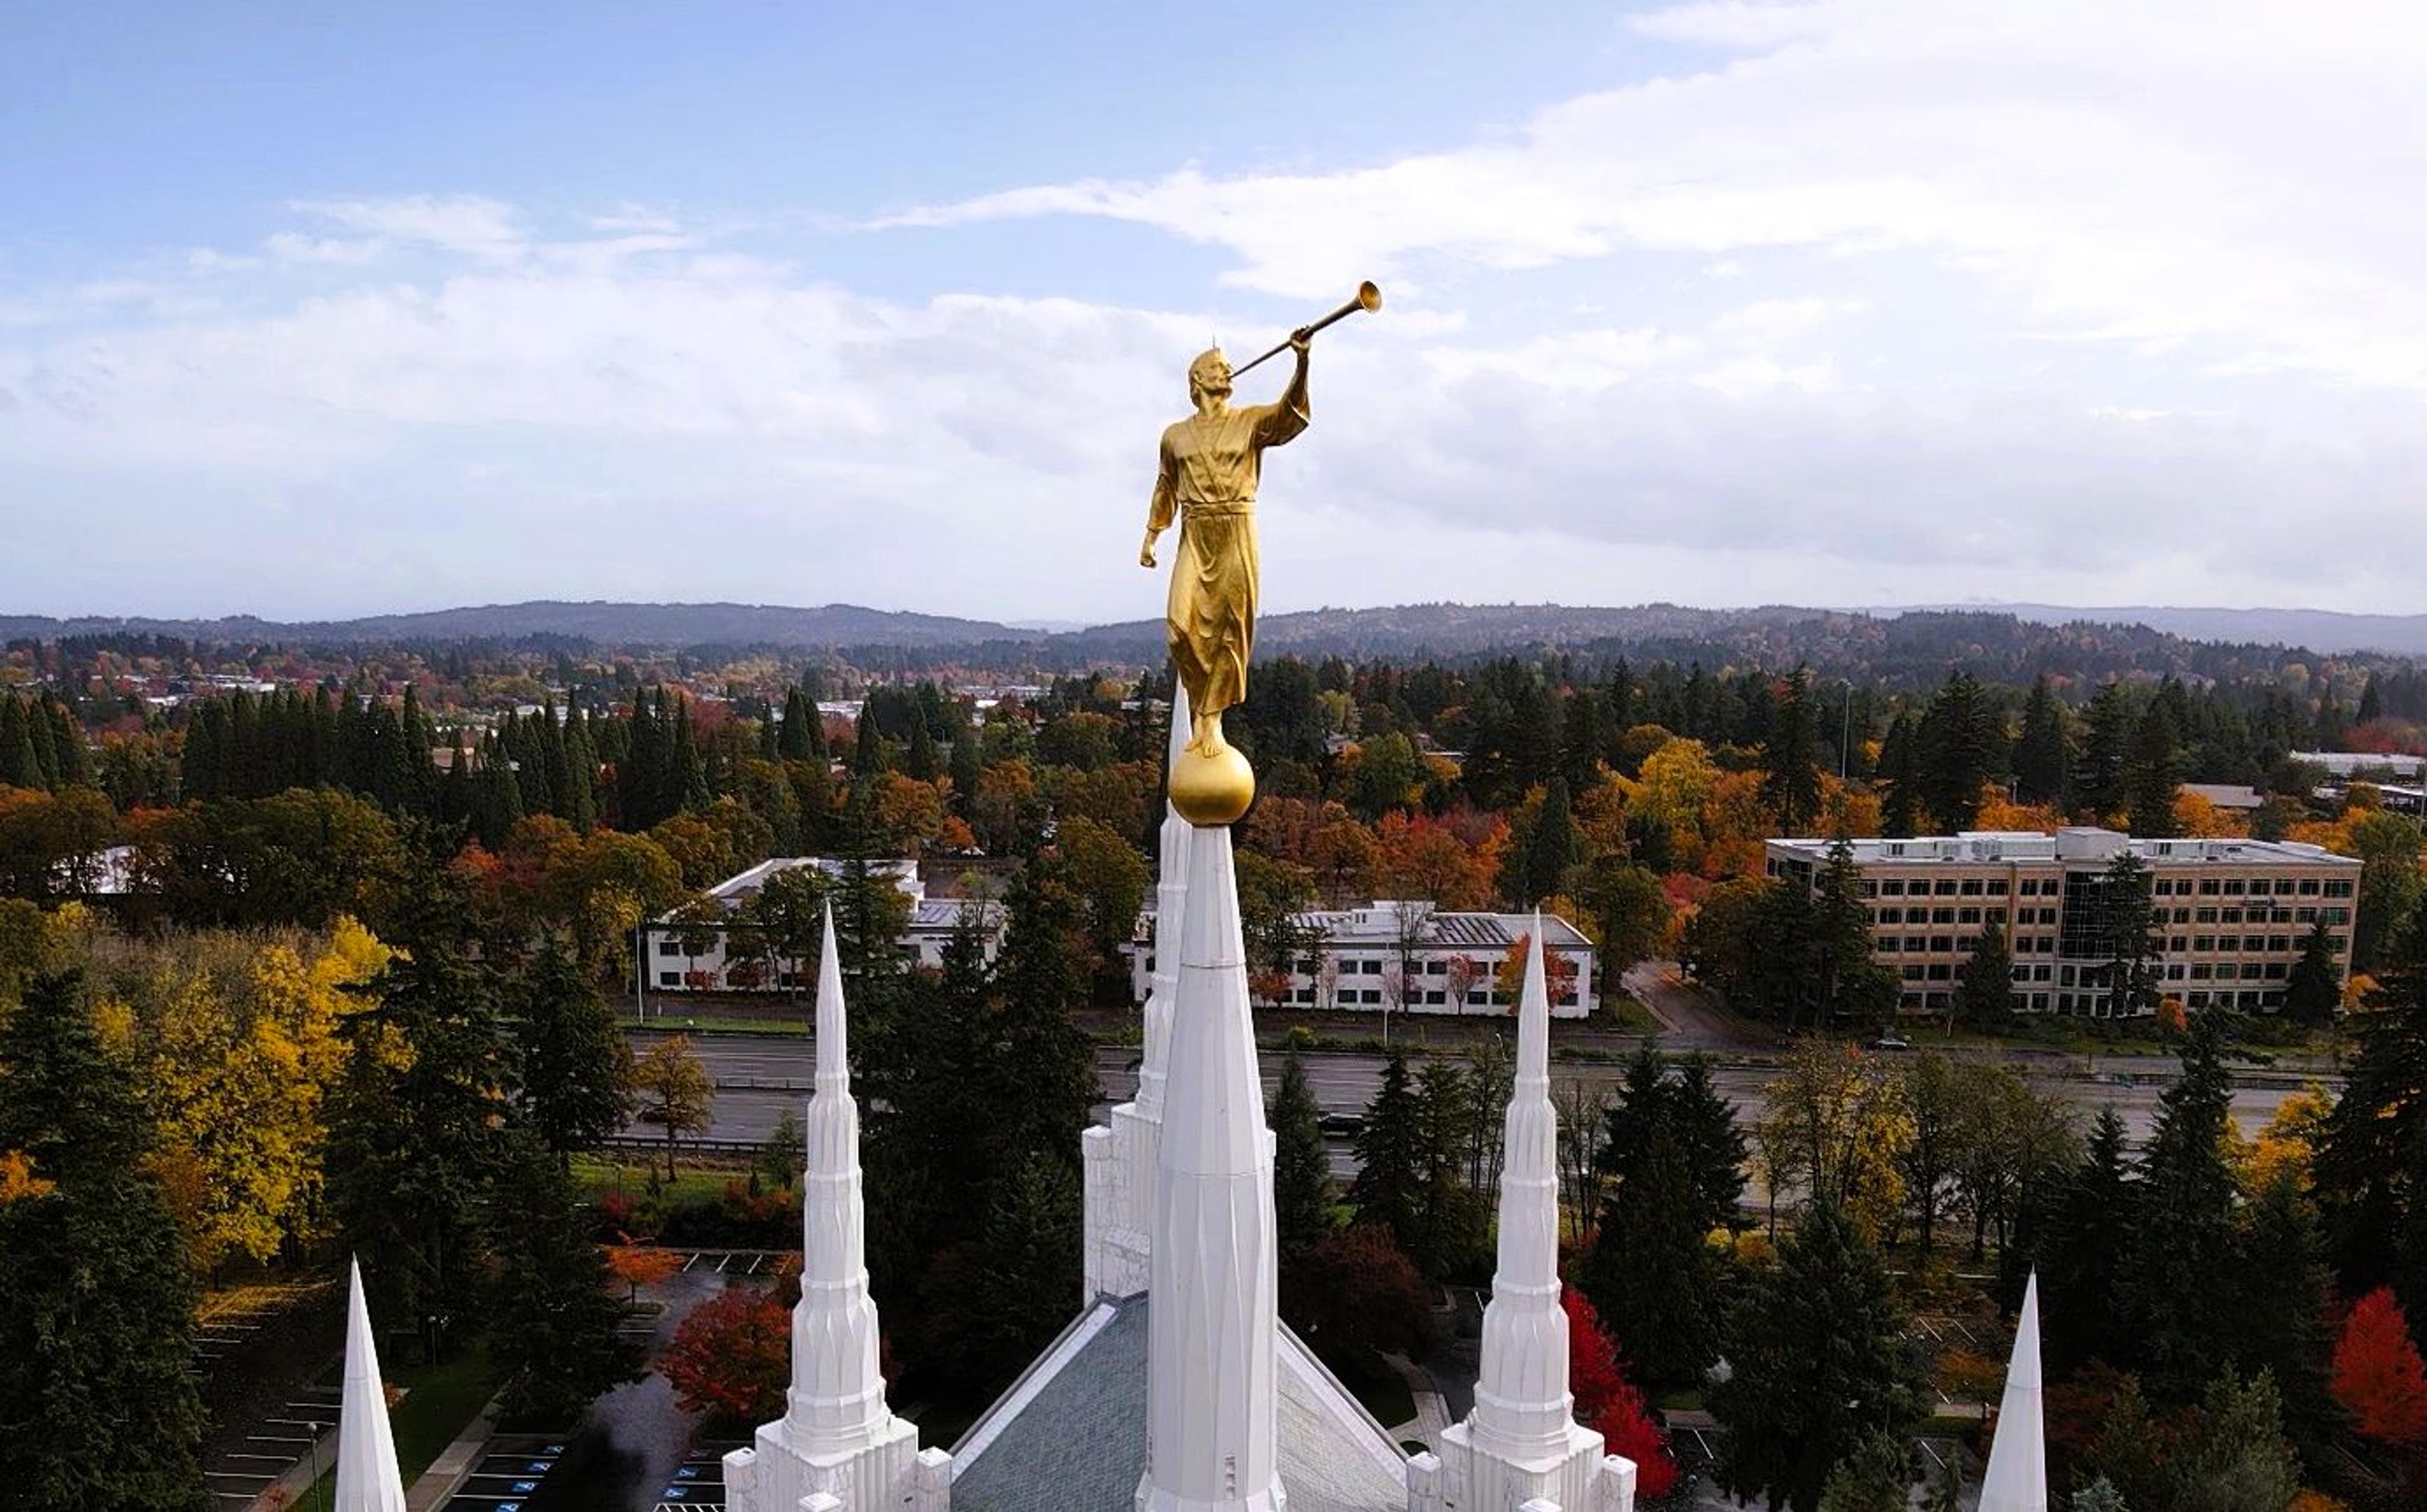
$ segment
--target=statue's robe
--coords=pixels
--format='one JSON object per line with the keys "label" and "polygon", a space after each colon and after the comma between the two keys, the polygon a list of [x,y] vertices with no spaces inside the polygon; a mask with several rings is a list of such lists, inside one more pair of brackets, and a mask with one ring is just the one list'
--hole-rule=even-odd
{"label": "statue's robe", "polygon": [[1197,716],[1217,715],[1245,698],[1257,610],[1259,561],[1254,512],[1262,449],[1286,443],[1306,431],[1311,417],[1303,402],[1232,408],[1214,419],[1197,415],[1168,427],[1162,436],[1160,466],[1148,522],[1151,530],[1168,529],[1177,517],[1182,529],[1168,597],[1167,634],[1174,665]]}

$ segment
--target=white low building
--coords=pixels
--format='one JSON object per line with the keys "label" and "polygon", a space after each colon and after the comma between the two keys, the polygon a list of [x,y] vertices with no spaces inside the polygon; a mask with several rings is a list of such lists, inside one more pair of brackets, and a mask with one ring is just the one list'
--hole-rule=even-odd
{"label": "white low building", "polygon": [[[1293,917],[1310,945],[1301,952],[1279,1003],[1285,1007],[1345,1012],[1508,1015],[1515,1002],[1499,989],[1502,967],[1535,925],[1530,914],[1440,910],[1427,901],[1384,900],[1355,909],[1309,911]],[[1545,915],[1541,922],[1550,971],[1553,1016],[1588,1017],[1596,1007],[1592,941],[1566,919]],[[1154,967],[1154,910],[1148,908],[1130,950],[1135,1000],[1145,1002]]]}
{"label": "white low building", "polygon": [[[684,917],[681,911],[666,914],[641,926],[643,982],[650,991],[744,991],[783,990],[809,986],[812,963],[755,949],[755,927],[743,917],[771,877],[797,869],[813,867],[834,881],[844,875],[846,862],[829,857],[778,857],[766,860],[709,888],[705,896],[722,911],[722,920]],[[870,863],[870,870],[891,881],[909,902],[908,920],[895,944],[904,965],[940,967],[945,951],[966,920],[979,928],[985,959],[992,961],[1004,930],[1004,905],[988,900],[929,898],[917,861],[900,859]]]}

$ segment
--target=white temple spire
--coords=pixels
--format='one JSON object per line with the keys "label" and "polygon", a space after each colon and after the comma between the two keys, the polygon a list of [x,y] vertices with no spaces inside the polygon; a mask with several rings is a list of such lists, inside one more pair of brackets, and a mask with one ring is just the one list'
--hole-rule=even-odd
{"label": "white temple spire", "polygon": [[350,1263],[350,1294],[336,1470],[334,1512],[405,1512],[405,1502],[370,1320],[367,1311],[358,1261]]}
{"label": "white temple spire", "polygon": [[[1172,1012],[1179,978],[1181,928],[1188,885],[1188,854],[1194,828],[1167,801],[1161,829],[1154,939],[1154,966],[1144,1013],[1145,1022],[1136,1105],[1141,1115],[1159,1124],[1163,1111],[1169,1058]],[[1184,684],[1175,678],[1166,756],[1166,774],[1180,764],[1190,729],[1190,707]],[[1150,1191],[1140,1204],[1142,1213],[1151,1213]],[[1149,1175],[1154,1162],[1150,1150],[1145,1162]]]}
{"label": "white temple spire", "polygon": [[1549,1004],[1541,917],[1537,913],[1529,937],[1519,1014],[1517,1066],[1505,1123],[1505,1155],[1500,1196],[1497,1261],[1491,1297],[1485,1309],[1474,1406],[1467,1420],[1442,1430],[1439,1455],[1420,1455],[1410,1464],[1410,1512],[1546,1505],[1576,1512],[1631,1512],[1637,1470],[1628,1460],[1606,1455],[1603,1436],[1574,1423],[1570,1384],[1570,1336],[1557,1264],[1558,1196],[1556,1116],[1548,1079]]}
{"label": "white temple spire", "polygon": [[794,1310],[792,1376],[786,1422],[793,1442],[812,1454],[855,1448],[879,1436],[892,1423],[879,1370],[878,1323],[865,1265],[858,1109],[850,1088],[844,1001],[831,903],[825,911],[816,1006],[816,1070],[806,1121],[806,1162],[804,1176],[804,1255],[800,1300]]}
{"label": "white temple spire", "polygon": [[878,1319],[867,1275],[858,1110],[850,1086],[846,1018],[839,952],[830,903],[824,918],[815,1016],[816,1034],[814,1089],[806,1113],[803,1205],[804,1247],[800,1299],[791,1315],[791,1378],[784,1418],[758,1427],[753,1446],[726,1455],[728,1504],[736,1512],[796,1512],[806,1499],[823,1494],[843,1512],[871,1512],[897,1506],[918,1454],[916,1426],[892,1416],[880,1372]]}
{"label": "white temple spire", "polygon": [[1267,1131],[1250,1015],[1230,831],[1211,826],[1191,836],[1168,1063],[1187,1072],[1169,1081],[1160,1138],[1148,1298],[1148,1457],[1134,1503],[1140,1512],[1282,1512],[1287,1499],[1277,1470],[1277,1285],[1272,1139]]}
{"label": "white temple spire", "polygon": [[1517,1069],[1505,1122],[1506,1151],[1499,1203],[1498,1254],[1491,1298],[1484,1314],[1480,1366],[1473,1424],[1478,1445],[1506,1454],[1536,1454],[1563,1443],[1572,1425],[1568,1328],[1557,1266],[1556,1125],[1548,1082],[1548,1001],[1539,913],[1530,933],[1519,1014]]}
{"label": "white temple spire", "polygon": [[1980,1512],[2047,1512],[2047,1497],[2036,1278],[2035,1270],[2028,1281],[1979,1502]]}

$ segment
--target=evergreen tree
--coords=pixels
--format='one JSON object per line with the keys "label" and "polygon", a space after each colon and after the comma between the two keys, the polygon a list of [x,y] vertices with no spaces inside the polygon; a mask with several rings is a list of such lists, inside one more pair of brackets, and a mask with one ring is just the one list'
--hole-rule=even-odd
{"label": "evergreen tree", "polygon": [[516,980],[516,1035],[520,1055],[524,1104],[530,1124],[543,1145],[562,1160],[596,1146],[622,1128],[628,1106],[631,1053],[627,1040],[590,976],[573,954],[551,938]]}
{"label": "evergreen tree", "polygon": [[0,786],[32,789],[45,788],[25,707],[13,690],[0,695]]}
{"label": "evergreen tree", "polygon": [[1963,968],[1963,977],[1954,1001],[1954,1014],[1969,1026],[1983,1030],[2004,1023],[2010,1016],[2012,987],[2012,958],[2001,925],[1994,917],[1983,925],[1972,953]]}
{"label": "evergreen tree", "polygon": [[1673,1076],[1657,1051],[1646,1044],[1629,1064],[1617,1098],[1605,1116],[1605,1138],[1596,1162],[1605,1194],[1593,1243],[1580,1271],[1580,1285],[1649,1379],[1690,1385],[1718,1356],[1725,1281],[1718,1255],[1707,1244],[1707,1235],[1731,1221],[1743,1188],[1745,1143],[1731,1106],[1710,1082],[1707,1062],[1690,1057]]}
{"label": "evergreen tree", "polygon": [[2056,700],[2047,677],[2044,673],[2033,680],[2024,708],[2020,735],[2015,747],[2014,767],[2017,797],[2024,803],[2051,805],[2063,811],[2070,795],[2071,754],[2063,711]]}
{"label": "evergreen tree", "polygon": [[864,701],[856,723],[855,742],[849,764],[850,774],[856,781],[884,772],[888,765],[883,737],[876,718],[874,689],[871,689],[869,698]]}
{"label": "evergreen tree", "polygon": [[1562,890],[1562,878],[1577,858],[1579,842],[1566,778],[1555,775],[1547,785],[1544,799],[1528,838],[1523,896],[1516,900],[1520,906],[1534,906]]}
{"label": "evergreen tree", "polygon": [[2127,1367],[2137,1356],[2129,1345],[2119,1294],[2126,1239],[2135,1227],[2132,1216],[2138,1191],[2126,1148],[2124,1126],[2112,1108],[2102,1109],[2092,1128],[2084,1161],[2058,1200],[2042,1257],[2044,1306],[2044,1341],[2052,1374],[2064,1375],[2093,1358]]}
{"label": "evergreen tree", "polygon": [[1588,685],[1572,691],[1567,701],[1561,771],[1572,792],[1590,793],[1600,782],[1603,757],[1610,738],[1601,692]]}
{"label": "evergreen tree", "polygon": [[1914,1476],[1912,1450],[1903,1435],[1876,1427],[1861,1435],[1830,1471],[1819,1500],[1820,1512],[1907,1512]]}
{"label": "evergreen tree", "polygon": [[0,1158],[24,1163],[0,1203],[0,1483],[22,1506],[124,1508],[126,1512],[196,1512],[210,1505],[196,1456],[205,1420],[195,1388],[192,1319],[198,1293],[182,1241],[147,1161],[153,1133],[128,1073],[103,1050],[73,975],[34,978],[16,1011],[0,1023]]}
{"label": "evergreen tree", "polygon": [[2208,1304],[2235,1320],[2234,1361],[2244,1375],[2267,1374],[2276,1385],[2282,1401],[2284,1428],[2305,1455],[2322,1457],[2345,1428],[2344,1418],[2330,1391],[2327,1368],[2335,1340],[2327,1320],[2328,1281],[2315,1212],[2296,1175],[2284,1171],[2259,1190],[2240,1216],[2238,1261],[2223,1276],[2222,1296],[2211,1296]]}
{"label": "evergreen tree", "polygon": [[2095,905],[2099,911],[2095,927],[2097,952],[2106,958],[2104,1005],[2108,1016],[2118,1017],[2153,1013],[2158,1002],[2158,973],[2155,963],[2158,939],[2149,870],[2128,849],[2120,851],[2101,875]]}
{"label": "evergreen tree", "polygon": [[670,812],[705,810],[715,798],[696,741],[689,700],[676,698],[668,776]]}
{"label": "evergreen tree", "polygon": [[2383,702],[2377,675],[2371,671],[2367,680],[2356,710],[2356,722],[2363,725],[2373,723],[2383,718]]}
{"label": "evergreen tree", "polygon": [[2134,734],[2127,773],[2128,826],[2136,837],[2146,838],[2172,838],[2180,831],[2173,810],[2182,777],[2182,756],[2180,736],[2165,701],[2156,700],[2145,709]]}
{"label": "evergreen tree", "polygon": [[1807,670],[1800,665],[1786,683],[1776,707],[1762,748],[1763,795],[1776,816],[1782,833],[1790,836],[1804,835],[1818,816],[1820,802],[1818,772],[1815,758],[1816,740]]}
{"label": "evergreen tree", "polygon": [[904,765],[904,774],[922,782],[932,782],[940,772],[940,765],[935,742],[924,715],[912,721],[909,740]]}
{"label": "evergreen tree", "polygon": [[2082,802],[2101,822],[2126,807],[2129,800],[2130,760],[2137,721],[2123,685],[2109,681],[2089,704],[2085,716],[2086,730],[2077,789]]}
{"label": "evergreen tree", "polygon": [[1426,1165],[1421,1111],[1403,1047],[1391,1049],[1377,1087],[1355,1141],[1360,1168],[1347,1195],[1358,1224],[1376,1224],[1389,1230],[1396,1246],[1412,1254],[1420,1245],[1424,1181]]}
{"label": "evergreen tree", "polygon": [[1895,976],[1873,961],[1869,906],[1862,892],[1862,876],[1849,841],[1841,835],[1830,847],[1816,883],[1811,907],[1812,942],[1821,1013],[1827,1022],[1864,1030],[1883,1023],[1896,1005],[1899,989]]}
{"label": "evergreen tree", "polygon": [[598,822],[596,782],[600,762],[590,733],[590,722],[577,707],[568,712],[563,742],[565,772],[561,815],[581,834],[588,835]]}
{"label": "evergreen tree", "polygon": [[524,1132],[506,1145],[495,1195],[488,1204],[484,1232],[488,1260],[481,1298],[490,1361],[500,1378],[504,1411],[511,1416],[529,1415],[550,1424],[571,1423],[599,1393],[642,1376],[643,1350],[619,1333],[625,1309],[611,1292],[605,1258],[591,1237],[594,1216],[556,1154]]}
{"label": "evergreen tree", "polygon": [[2237,1185],[2224,1153],[2233,1083],[2223,1065],[2224,1016],[2212,1012],[2194,1016],[2180,1054],[2181,1077],[2161,1095],[2157,1121],[2146,1153],[2118,1290],[2127,1317],[2140,1334],[2142,1374],[2158,1397],[2189,1400],[2232,1358],[2234,1336],[2244,1323],[2218,1307],[2212,1291],[2219,1277],[2229,1276],[2239,1257],[2236,1229]]}
{"label": "evergreen tree", "polygon": [[822,743],[819,714],[799,685],[788,689],[775,754],[784,760],[808,760],[813,758]]}
{"label": "evergreen tree", "polygon": [[[975,723],[965,725],[957,735],[949,753],[949,768],[953,785],[955,812],[965,819],[969,815],[985,772],[985,761],[982,737]],[[1149,805],[1148,823],[1151,825],[1160,821],[1163,807],[1158,804]]]}
{"label": "evergreen tree", "polygon": [[2329,1116],[2314,1163],[2314,1186],[2325,1216],[2334,1264],[2346,1294],[2358,1295],[2389,1284],[2408,1315],[2427,1318],[2427,902],[2412,919],[2403,957],[2381,983],[2371,1012],[2359,1015],[2359,1052],[2347,1064],[2345,1091]]}
{"label": "evergreen tree", "polygon": [[2334,959],[2332,938],[2322,919],[2314,924],[2300,958],[2293,967],[2287,983],[2283,1005],[2286,1017],[2309,1029],[2330,1027],[2340,998],[2340,973]]}
{"label": "evergreen tree", "polygon": [[428,1356],[442,1358],[455,1341],[455,1325],[477,1314],[480,1204],[497,1174],[501,1150],[500,1098],[514,1083],[498,1024],[496,988],[487,972],[466,961],[447,935],[420,926],[401,934],[406,950],[370,987],[376,1005],[343,1020],[353,1048],[331,1119],[328,1151],[329,1194],[342,1240],[364,1260],[366,1275],[388,1315],[417,1320]]}
{"label": "evergreen tree", "polygon": [[1738,1497],[1759,1495],[1800,1512],[1816,1512],[1828,1476],[1847,1449],[1869,1432],[1901,1433],[1927,1409],[1926,1374],[1910,1340],[1908,1324],[1877,1254],[1835,1203],[1816,1203],[1782,1247],[1776,1266],[1755,1273],[1728,1325],[1728,1354],[1734,1372],[1709,1391],[1710,1409],[1728,1432],[1717,1479]]}
{"label": "evergreen tree", "polygon": [[954,1369],[977,1379],[1009,1381],[1070,1322],[1070,1300],[1082,1288],[1082,1192],[1068,1157],[1030,1150],[1009,1164],[985,1207],[985,1228],[974,1249],[975,1273],[969,1287],[965,1335],[948,1356]]}
{"label": "evergreen tree", "polygon": [[1916,835],[1925,810],[1916,743],[1918,737],[1910,714],[1899,709],[1884,736],[1874,774],[1875,782],[1886,786],[1881,825],[1883,835],[1890,837],[1909,837]]}
{"label": "evergreen tree", "polygon": [[1985,691],[1969,672],[1952,673],[1927,708],[1917,730],[1917,764],[1923,794],[1931,822],[1943,834],[1974,828],[1984,785],[1995,779],[2002,772],[2004,735],[2001,717]]}
{"label": "evergreen tree", "polygon": [[1332,1226],[1328,1157],[1324,1146],[1317,1108],[1299,1057],[1293,1049],[1285,1054],[1279,1081],[1268,1111],[1268,1123],[1276,1137],[1274,1178],[1278,1248],[1285,1263],[1328,1236]]}

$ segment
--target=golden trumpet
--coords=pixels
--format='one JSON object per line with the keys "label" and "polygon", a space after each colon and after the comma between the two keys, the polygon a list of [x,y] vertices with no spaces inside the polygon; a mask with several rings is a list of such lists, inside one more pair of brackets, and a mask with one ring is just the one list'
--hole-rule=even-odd
{"label": "golden trumpet", "polygon": [[[1368,281],[1360,284],[1356,296],[1340,307],[1305,328],[1306,334],[1310,336],[1340,319],[1356,313],[1379,311],[1382,304],[1382,293],[1375,283]],[[1290,348],[1290,340],[1284,341],[1233,370],[1233,379]]]}

